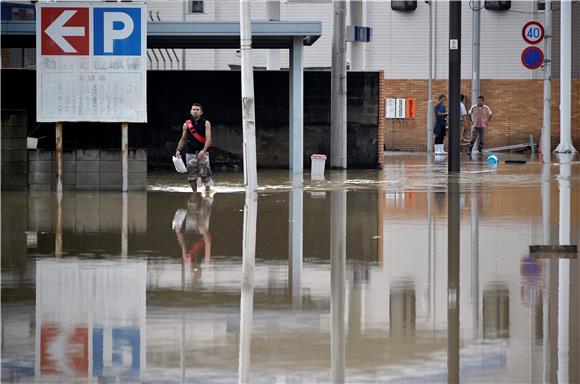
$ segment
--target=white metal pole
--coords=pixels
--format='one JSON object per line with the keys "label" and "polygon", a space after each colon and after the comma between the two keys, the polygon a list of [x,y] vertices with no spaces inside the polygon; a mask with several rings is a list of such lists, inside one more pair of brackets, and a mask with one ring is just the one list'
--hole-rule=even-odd
{"label": "white metal pole", "polygon": [[[364,47],[366,43],[361,42],[357,41],[350,42],[350,69],[356,71],[360,71],[364,70]],[[363,0],[349,0],[350,16],[350,26],[363,26]]]}
{"label": "white metal pole", "polygon": [[[267,17],[269,21],[280,21],[280,0],[267,0],[266,3]],[[280,49],[275,49],[271,48],[267,50],[267,70],[280,70]]]}
{"label": "white metal pole", "polygon": [[[186,20],[187,6],[188,2],[186,1],[182,1],[182,20],[185,24]],[[184,47],[182,50],[182,70],[185,70],[186,68],[186,50]]]}
{"label": "white metal pole", "polygon": [[572,13],[571,0],[563,0],[560,2],[561,12],[561,26],[560,39],[561,37],[560,52],[561,57],[560,64],[560,143],[554,152],[560,153],[576,153],[576,150],[572,143],[571,128],[571,58],[572,44],[571,40],[572,34]]}
{"label": "white metal pole", "polygon": [[250,0],[240,0],[240,44],[242,59],[241,65],[242,85],[242,107],[243,129],[243,146],[244,168],[244,181],[246,186],[254,189],[257,188],[257,171],[256,148],[255,125],[254,83],[253,78],[252,44],[251,17]]}
{"label": "white metal pole", "polygon": [[474,0],[472,3],[472,70],[472,81],[471,104],[476,104],[477,98],[480,94],[480,31],[481,25],[480,18],[482,5],[480,0]]}
{"label": "white metal pole", "polygon": [[347,165],[346,117],[346,109],[347,105],[346,98],[347,87],[346,76],[346,59],[345,55],[346,49],[345,29],[346,11],[346,0],[333,0],[333,12],[334,16],[333,23],[332,58],[332,67],[331,71],[332,75],[331,92],[331,136],[330,163],[331,167],[346,169]]}
{"label": "white metal pole", "polygon": [[551,61],[552,25],[551,0],[545,0],[545,22],[544,28],[545,32],[544,43],[544,53],[545,57],[544,64],[544,98],[543,121],[543,128],[541,140],[542,156],[543,163],[551,163],[551,74],[552,68]]}
{"label": "white metal pole", "polygon": [[428,53],[428,91],[427,114],[427,152],[429,153],[433,152],[433,105],[432,96],[433,92],[432,88],[433,72],[433,5],[433,1],[428,1],[429,11],[429,30]]}
{"label": "white metal pole", "polygon": [[[475,105],[480,94],[480,49],[481,11],[482,7],[481,0],[476,0],[472,2],[473,11],[472,18],[472,82],[471,105]],[[473,146],[473,151],[479,145],[475,142]],[[479,141],[478,137],[477,141]]]}

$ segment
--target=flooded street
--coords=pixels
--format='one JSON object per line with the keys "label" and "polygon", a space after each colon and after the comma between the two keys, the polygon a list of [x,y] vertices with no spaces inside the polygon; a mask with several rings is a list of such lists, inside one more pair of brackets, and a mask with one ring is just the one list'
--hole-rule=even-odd
{"label": "flooded street", "polygon": [[[54,192],[2,192],[2,368],[2,382],[236,383],[388,382],[397,383],[471,382],[528,383],[580,382],[580,267],[576,258],[531,258],[530,245],[580,243],[580,162],[577,157],[555,158],[550,166],[525,156],[527,164],[504,164],[490,169],[484,159],[462,160],[462,173],[456,178],[448,178],[446,158],[403,153],[386,155],[384,170],[326,171],[326,180],[310,180],[310,173],[297,177],[284,170],[263,170],[258,173],[259,187],[254,201],[244,193],[243,173],[216,173],[213,192],[193,195],[184,177],[175,173],[150,173],[147,192],[64,192],[61,201]],[[252,230],[252,213],[256,218],[255,234]],[[250,252],[255,237],[255,256]]]}

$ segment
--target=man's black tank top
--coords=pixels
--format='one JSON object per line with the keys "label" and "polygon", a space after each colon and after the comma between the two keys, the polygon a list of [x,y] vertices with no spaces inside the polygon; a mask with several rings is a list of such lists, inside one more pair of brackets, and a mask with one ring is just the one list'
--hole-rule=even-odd
{"label": "man's black tank top", "polygon": [[[204,143],[200,142],[192,135],[191,131],[188,127],[187,146],[187,153],[196,153],[202,150],[204,146]],[[192,118],[190,119],[192,123],[194,128],[200,136],[206,138],[205,126],[206,118],[201,117],[196,121]]]}

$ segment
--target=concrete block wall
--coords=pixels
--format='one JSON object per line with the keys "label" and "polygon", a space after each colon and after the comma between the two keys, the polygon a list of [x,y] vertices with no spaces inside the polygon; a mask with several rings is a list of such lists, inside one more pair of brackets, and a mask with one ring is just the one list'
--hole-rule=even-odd
{"label": "concrete block wall", "polygon": [[[485,147],[489,148],[529,142],[529,134],[533,134],[534,142],[539,142],[543,119],[543,80],[538,79],[522,80],[511,80],[485,79],[480,81],[480,92],[485,98],[485,103],[492,109],[494,116],[490,122],[486,136]],[[384,97],[381,102],[384,107],[385,98],[416,98],[416,119],[386,119],[382,117],[385,123],[384,134],[385,150],[403,150],[426,151],[426,133],[428,85],[427,80],[410,80],[404,79],[394,80],[384,79]],[[553,151],[560,142],[560,113],[559,109],[560,97],[559,80],[552,80],[551,141]],[[580,108],[572,107],[572,141],[576,148],[580,148]],[[448,95],[448,80],[434,80],[433,85],[433,104],[435,105],[440,94]],[[471,80],[461,80],[461,91],[466,97],[465,108],[471,107]],[[572,106],[580,105],[580,80],[572,80]],[[445,147],[449,139],[445,138]]]}
{"label": "concrete block wall", "polygon": [[28,171],[27,164],[27,132],[28,126],[27,111],[23,110],[2,110],[1,117],[1,151],[2,167],[1,178],[2,189],[27,189],[27,175]]}
{"label": "concrete block wall", "polygon": [[[77,150],[63,152],[63,188],[71,190],[121,190],[122,184],[122,174],[121,151],[92,149],[86,150],[79,149]],[[37,191],[54,190],[56,177],[54,150],[29,150],[28,181],[30,191]],[[128,181],[130,190],[145,190],[147,186],[147,162],[145,149],[130,150],[128,154]]]}

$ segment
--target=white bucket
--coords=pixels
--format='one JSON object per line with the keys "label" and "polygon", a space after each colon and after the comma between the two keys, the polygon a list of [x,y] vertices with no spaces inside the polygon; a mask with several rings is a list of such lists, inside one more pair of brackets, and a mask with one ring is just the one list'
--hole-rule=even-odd
{"label": "white bucket", "polygon": [[31,137],[27,137],[27,149],[37,149],[38,139],[38,138]]}
{"label": "white bucket", "polygon": [[322,154],[314,154],[312,155],[311,156],[311,179],[316,180],[324,180],[324,171],[325,167],[326,155]]}

